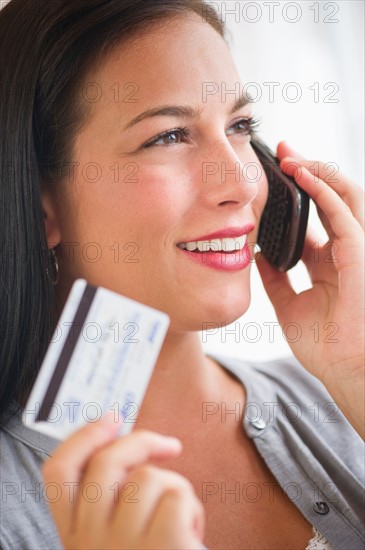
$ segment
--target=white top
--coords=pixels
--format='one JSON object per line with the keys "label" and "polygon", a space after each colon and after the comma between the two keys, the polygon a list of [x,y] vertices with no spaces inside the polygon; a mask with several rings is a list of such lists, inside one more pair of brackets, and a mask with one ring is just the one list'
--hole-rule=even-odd
{"label": "white top", "polygon": [[325,536],[323,536],[313,525],[313,531],[314,535],[313,537],[309,542],[307,548],[306,546],[306,550],[334,550],[332,545],[330,543]]}

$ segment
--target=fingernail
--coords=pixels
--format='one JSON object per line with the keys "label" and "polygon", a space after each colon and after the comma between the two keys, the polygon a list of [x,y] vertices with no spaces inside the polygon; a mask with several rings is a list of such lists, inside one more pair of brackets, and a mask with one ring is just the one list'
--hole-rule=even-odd
{"label": "fingernail", "polygon": [[182,444],[181,440],[175,437],[171,436],[162,436],[163,441],[169,446],[178,448],[182,448]]}
{"label": "fingernail", "polygon": [[287,163],[291,162],[299,166],[299,162],[300,162],[298,158],[294,156],[288,156],[290,155],[283,157],[281,160],[282,164],[283,162]]}
{"label": "fingernail", "polygon": [[286,142],[285,141],[286,148],[291,152],[289,153],[295,156],[298,156],[299,155],[298,151],[297,151],[291,146]]}
{"label": "fingernail", "polygon": [[103,415],[100,419],[100,423],[101,422],[105,425],[116,425],[121,423],[121,419],[119,415],[116,415],[116,413],[113,409],[113,411],[109,411]]}
{"label": "fingernail", "polygon": [[296,171],[301,169],[301,164],[298,158],[292,157],[284,157],[280,162],[281,169],[286,171],[285,172],[286,174],[292,176],[294,175]]}

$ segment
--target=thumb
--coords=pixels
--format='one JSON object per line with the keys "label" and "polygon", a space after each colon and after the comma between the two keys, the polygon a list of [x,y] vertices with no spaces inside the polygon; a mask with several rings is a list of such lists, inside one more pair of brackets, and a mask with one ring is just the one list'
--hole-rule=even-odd
{"label": "thumb", "polygon": [[288,142],[284,141],[282,141],[278,144],[277,149],[277,157],[281,160],[286,157],[293,157],[299,160],[305,160],[305,157],[298,152],[290,146]]}

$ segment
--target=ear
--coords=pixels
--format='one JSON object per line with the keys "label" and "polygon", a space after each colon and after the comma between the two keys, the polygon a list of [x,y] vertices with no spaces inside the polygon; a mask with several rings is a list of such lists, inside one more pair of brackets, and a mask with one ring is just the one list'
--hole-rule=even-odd
{"label": "ear", "polygon": [[48,248],[53,248],[59,244],[61,240],[61,233],[59,224],[57,216],[57,210],[55,206],[55,197],[48,188],[44,185],[42,185],[41,192],[41,199],[44,216],[44,221],[46,234],[47,238]]}

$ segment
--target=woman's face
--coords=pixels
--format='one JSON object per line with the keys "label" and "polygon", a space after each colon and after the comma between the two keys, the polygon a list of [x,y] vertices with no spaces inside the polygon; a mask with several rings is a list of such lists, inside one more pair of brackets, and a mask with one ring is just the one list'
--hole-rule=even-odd
{"label": "woman's face", "polygon": [[[61,241],[60,269],[61,287],[68,290],[74,279],[81,277],[166,312],[171,318],[170,330],[202,330],[202,323],[229,324],[243,314],[250,302],[250,265],[238,268],[243,254],[219,255],[221,265],[232,265],[235,269],[218,269],[203,258],[183,251],[176,245],[229,228],[246,228],[251,250],[257,237],[259,221],[267,195],[267,180],[263,173],[257,180],[255,169],[247,169],[247,163],[258,163],[244,126],[236,123],[252,114],[252,106],[247,105],[232,112],[235,101],[242,96],[242,88],[234,94],[240,80],[228,48],[217,32],[197,16],[192,16],[165,21],[162,25],[124,44],[89,78],[83,94],[91,107],[89,119],[75,139],[73,177],[59,185],[55,205]],[[196,112],[193,116],[171,111],[130,124],[140,113],[163,106],[182,106]],[[188,128],[189,137],[175,131],[152,143],[157,134],[180,127]]]}

